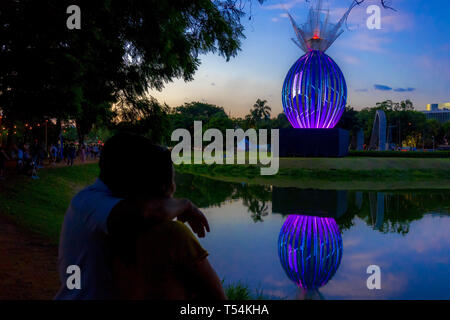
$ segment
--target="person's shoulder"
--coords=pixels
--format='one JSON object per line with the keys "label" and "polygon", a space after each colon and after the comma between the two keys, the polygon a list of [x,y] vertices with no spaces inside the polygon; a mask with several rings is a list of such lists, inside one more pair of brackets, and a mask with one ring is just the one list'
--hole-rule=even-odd
{"label": "person's shoulder", "polygon": [[98,203],[102,201],[106,197],[111,197],[109,190],[102,188],[98,187],[98,180],[95,183],[85,187],[76,194],[72,199],[71,204],[76,207],[81,205],[85,205],[88,203]]}

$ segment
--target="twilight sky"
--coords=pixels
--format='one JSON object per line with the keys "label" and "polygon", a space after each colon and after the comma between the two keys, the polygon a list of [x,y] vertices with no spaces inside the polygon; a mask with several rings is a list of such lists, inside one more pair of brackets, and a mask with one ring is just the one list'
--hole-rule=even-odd
{"label": "twilight sky", "polygon": [[[366,12],[368,5],[379,4],[379,0],[367,0],[361,5],[352,10],[348,20],[348,28],[326,52],[330,56],[337,62],[345,76],[348,88],[347,104],[359,109],[372,106],[377,102],[389,99],[396,101],[410,99],[417,110],[423,110],[428,103],[450,102],[450,0],[392,0],[388,3],[398,11],[381,9],[381,30],[369,30],[366,26],[366,21],[369,16]],[[245,18],[245,34],[247,38],[243,40],[242,51],[228,62],[224,58],[210,54],[201,56],[202,63],[191,82],[185,83],[182,79],[167,84],[161,92],[151,91],[151,95],[173,107],[192,101],[202,101],[221,106],[233,116],[244,116],[253,105],[257,98],[266,99],[272,108],[272,116],[276,115],[282,111],[281,90],[284,79],[290,67],[303,53],[291,40],[295,35],[291,25],[286,16],[286,8],[300,25],[306,18],[309,5],[305,0],[268,0],[262,5],[253,0],[252,19]],[[324,0],[325,6],[328,4],[333,22],[337,22],[352,0]]]}

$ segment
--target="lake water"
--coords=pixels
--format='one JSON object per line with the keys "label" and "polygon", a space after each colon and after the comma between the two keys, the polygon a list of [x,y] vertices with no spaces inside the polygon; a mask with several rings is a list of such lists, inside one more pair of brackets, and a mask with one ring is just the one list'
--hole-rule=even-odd
{"label": "lake water", "polygon": [[[241,282],[249,286],[254,293],[259,289],[267,299],[300,299],[305,297],[331,299],[450,299],[450,190],[434,190],[371,192],[302,189],[252,185],[219,181],[192,175],[177,175],[177,196],[189,198],[203,210],[210,222],[211,232],[200,242],[210,254],[209,258],[220,277],[225,279],[225,284]],[[367,268],[371,265],[379,266],[381,275],[380,280],[381,289],[369,290],[367,286]]]}

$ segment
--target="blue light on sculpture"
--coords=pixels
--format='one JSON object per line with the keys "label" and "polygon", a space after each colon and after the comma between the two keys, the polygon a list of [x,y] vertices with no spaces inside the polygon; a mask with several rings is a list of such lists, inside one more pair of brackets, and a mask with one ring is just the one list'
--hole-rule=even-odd
{"label": "blue light on sculpture", "polygon": [[335,220],[329,217],[321,217],[301,215],[289,215],[281,229],[278,241],[278,251],[280,262],[288,277],[300,287],[307,291],[315,290],[324,285],[334,276],[341,262],[343,249],[342,240],[339,228]]}
{"label": "blue light on sculpture", "polygon": [[343,32],[343,25],[353,7],[357,4],[352,3],[348,9],[337,23],[330,23],[329,10],[322,9],[322,0],[317,0],[317,5],[314,9],[311,5],[306,22],[300,26],[296,24],[292,16],[288,14],[297,38],[293,40],[306,54],[299,58],[290,69],[284,81],[282,92],[282,102],[284,111],[289,121],[294,128],[319,129],[334,128],[343,114],[346,105],[347,89],[344,75],[338,66],[325,52]]}
{"label": "blue light on sculpture", "polygon": [[337,124],[343,113],[346,105],[347,89],[345,80],[342,72],[338,66],[330,57],[320,50],[312,50],[307,53],[297,60],[288,72],[283,85],[282,94],[282,102],[285,113],[289,121],[294,128],[332,128]]}

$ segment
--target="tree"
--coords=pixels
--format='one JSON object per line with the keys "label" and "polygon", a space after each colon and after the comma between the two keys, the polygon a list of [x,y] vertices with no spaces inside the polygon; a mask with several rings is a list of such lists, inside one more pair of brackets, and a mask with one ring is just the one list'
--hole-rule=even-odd
{"label": "tree", "polygon": [[291,128],[291,125],[284,112],[280,112],[277,117],[271,121],[271,128],[277,128],[279,129],[284,128]]}
{"label": "tree", "polygon": [[265,100],[257,99],[256,103],[254,104],[252,110],[251,108],[250,113],[247,119],[251,120],[252,124],[257,125],[264,120],[265,121],[269,120],[270,119],[271,107],[270,107],[266,105],[267,101],[268,100]]}
{"label": "tree", "polygon": [[446,145],[448,145],[450,140],[450,121],[448,121],[442,125],[443,137],[443,143]]}
{"label": "tree", "polygon": [[155,98],[151,97],[149,98],[142,98],[133,102],[133,106],[126,102],[117,105],[117,113],[116,124],[111,128],[117,131],[123,131],[143,135],[150,139],[153,143],[160,144],[167,144],[170,140],[170,123],[169,114],[170,108],[167,104],[161,105]]}
{"label": "tree", "polygon": [[395,111],[413,111],[414,109],[413,104],[410,100],[406,99],[408,100],[402,101],[399,103],[394,104],[393,109]]}
{"label": "tree", "polygon": [[[11,130],[16,121],[21,120],[30,122],[39,121],[46,117],[66,118],[68,113],[73,113],[78,109],[81,98],[81,94],[76,85],[76,80],[79,73],[78,62],[70,55],[65,39],[66,30],[65,26],[65,10],[48,10],[59,5],[57,0],[49,0],[44,3],[30,0],[23,0],[13,1],[2,1],[0,12],[0,62],[0,105],[7,119],[7,125]],[[9,135],[8,143],[10,143],[12,135]]]}
{"label": "tree", "polygon": [[225,123],[229,118],[222,107],[206,103],[200,102],[189,102],[191,103],[186,103],[182,106],[176,107],[172,115],[172,125],[174,129],[179,128],[183,128],[188,129],[192,134],[194,130],[193,126],[195,121],[202,121],[203,125],[207,127],[212,127],[207,125],[213,118],[215,122],[218,123],[219,119],[223,119],[222,122]]}
{"label": "tree", "polygon": [[358,112],[355,110],[350,106],[346,106],[346,107],[342,116],[337,125],[338,128],[340,128],[351,131],[351,132],[355,132],[362,128],[362,125],[360,121],[357,116]]}
{"label": "tree", "polygon": [[150,88],[161,89],[165,83],[177,78],[191,80],[200,63],[199,54],[214,52],[228,59],[236,55],[244,38],[241,20],[244,15],[242,8],[234,0],[214,1],[207,0],[175,1],[170,0],[126,1],[117,0],[79,1],[82,12],[82,25],[80,30],[67,30],[65,9],[74,2],[67,0],[46,0],[37,2],[30,0],[4,0],[2,4],[0,19],[1,28],[0,35],[0,104],[9,122],[33,116],[38,118],[43,116],[75,119],[81,142],[97,120],[108,118],[112,105],[119,100],[128,100],[131,106],[135,105],[133,100],[142,98]]}
{"label": "tree", "polygon": [[214,116],[203,126],[203,130],[205,131],[211,128],[214,128],[219,130],[224,134],[226,133],[226,129],[232,129],[234,128],[234,124],[233,120],[227,117],[219,116],[220,117]]}

